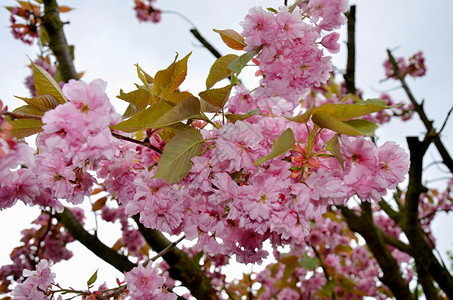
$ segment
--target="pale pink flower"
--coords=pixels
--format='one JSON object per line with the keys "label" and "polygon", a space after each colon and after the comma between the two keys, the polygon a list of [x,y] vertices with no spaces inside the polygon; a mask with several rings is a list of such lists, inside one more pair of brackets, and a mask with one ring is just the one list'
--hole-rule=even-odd
{"label": "pale pink flower", "polygon": [[45,293],[53,282],[56,275],[51,272],[49,262],[43,258],[36,266],[36,270],[34,271],[29,270],[25,269],[23,272],[23,276],[28,278],[24,282],[17,285],[13,291],[12,295],[14,299],[23,300],[27,299],[32,300],[40,300],[49,299],[45,294]]}
{"label": "pale pink flower", "polygon": [[274,14],[259,7],[252,7],[249,11],[244,20],[240,24],[243,28],[242,34],[245,38],[247,46],[244,50],[250,51],[254,50],[263,44],[265,44],[273,40],[275,35],[275,26],[276,28],[275,18]]}
{"label": "pale pink flower", "polygon": [[219,136],[216,142],[216,153],[215,158],[218,162],[218,166],[222,166],[222,170],[229,172],[239,171],[241,168],[247,171],[256,169],[256,166],[253,164],[255,160],[259,158],[263,150],[260,148],[260,142],[263,138],[260,127],[255,124],[251,124],[243,121],[236,121],[238,122],[224,125],[219,131]]}
{"label": "pale pink flower", "polygon": [[324,36],[321,41],[321,43],[329,52],[334,53],[338,53],[340,50],[340,45],[338,42],[340,35],[340,34],[336,32],[333,32],[329,34]]}
{"label": "pale pink flower", "polygon": [[161,300],[159,299],[172,300],[177,299],[177,295],[173,293],[168,292],[162,287],[165,282],[165,278],[159,275],[157,269],[152,267],[151,262],[145,267],[141,264],[134,268],[130,271],[126,273],[125,278],[127,283],[127,287],[130,292],[130,299],[133,300]]}

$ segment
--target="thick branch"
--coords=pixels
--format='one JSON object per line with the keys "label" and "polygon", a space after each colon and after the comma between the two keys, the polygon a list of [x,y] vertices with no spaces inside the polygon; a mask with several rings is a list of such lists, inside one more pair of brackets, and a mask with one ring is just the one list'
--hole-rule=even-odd
{"label": "thick branch", "polygon": [[95,236],[86,231],[83,227],[74,216],[69,209],[65,208],[63,212],[55,215],[58,221],[62,223],[73,237],[95,254],[102,259],[113,266],[121,272],[125,272],[129,271],[137,265],[129,261],[127,257],[121,255],[117,252],[104,244]]}
{"label": "thick branch", "polygon": [[431,276],[438,284],[441,289],[445,292],[450,299],[453,299],[453,278],[449,272],[439,262],[434,255],[430,246],[426,240],[419,222],[418,215],[418,210],[420,195],[427,190],[422,184],[423,161],[423,157],[426,151],[428,143],[427,141],[420,142],[417,137],[408,137],[407,140],[410,152],[410,157],[409,182],[406,194],[406,205],[403,211],[402,219],[400,225],[407,237],[413,250],[413,255],[415,259]]}
{"label": "thick branch", "polygon": [[417,271],[418,283],[422,286],[425,298],[428,300],[437,300],[439,299],[438,292],[435,287],[433,283],[433,281],[430,275],[420,263],[416,260],[416,267]]}
{"label": "thick branch", "polygon": [[[198,299],[218,299],[209,280],[201,269],[200,266],[183,251],[175,247],[163,255],[164,260],[170,265],[169,273],[172,278],[176,280],[180,280],[183,284],[186,287],[191,291],[192,295]],[[145,228],[140,222],[137,214],[134,218],[139,228],[139,229],[146,241],[155,252],[160,252],[167,248],[171,243],[163,234],[156,230]]]}
{"label": "thick branch", "polygon": [[388,286],[396,299],[404,299],[402,300],[414,299],[414,297],[410,291],[408,284],[404,278],[403,278],[397,262],[391,254],[382,236],[378,232],[372,221],[371,217],[362,211],[362,215],[358,215],[352,210],[344,206],[340,208],[350,229],[357,232],[365,239],[370,250],[376,259],[383,272],[383,277],[379,278],[384,284]]}
{"label": "thick branch", "polygon": [[409,99],[424,125],[427,130],[428,134],[433,134],[434,139],[434,143],[440,154],[442,158],[443,162],[449,169],[452,174],[453,172],[453,161],[448,151],[443,144],[438,134],[435,134],[435,130],[433,126],[433,121],[429,120],[424,110],[423,103],[419,104],[411,92],[407,84],[398,67],[398,65],[393,56],[390,50],[387,50],[389,61],[392,65],[394,73],[401,83]]}
{"label": "thick branch", "polygon": [[56,0],[43,0],[44,6],[44,15],[42,21],[42,23],[49,37],[49,45],[58,62],[58,67],[61,73],[63,81],[67,82],[71,79],[79,80],[79,78],[74,66],[72,52],[67,42],[63,29],[63,24],[59,17],[59,7]]}
{"label": "thick branch", "polygon": [[347,18],[348,39],[347,44],[347,51],[348,51],[346,72],[344,75],[345,82],[347,93],[356,94],[355,79],[355,55],[356,57],[355,50],[355,24],[356,6],[352,5],[349,12],[346,14]]}

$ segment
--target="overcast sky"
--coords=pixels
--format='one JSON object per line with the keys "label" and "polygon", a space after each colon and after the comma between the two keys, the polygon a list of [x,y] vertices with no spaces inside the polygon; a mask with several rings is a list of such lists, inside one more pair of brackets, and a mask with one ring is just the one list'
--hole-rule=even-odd
{"label": "overcast sky", "polygon": [[[78,72],[84,71],[83,80],[90,81],[100,77],[108,82],[107,93],[114,103],[120,103],[114,99],[120,88],[126,91],[133,89],[133,84],[138,82],[134,64],[139,63],[142,68],[151,74],[168,66],[173,60],[176,52],[183,56],[192,51],[187,79],[182,87],[194,93],[204,90],[206,77],[214,58],[206,49],[202,48],[189,32],[191,24],[174,14],[164,14],[159,24],[139,23],[135,17],[132,0],[80,0],[58,2],[77,9],[61,16],[71,24],[65,26],[68,42],[75,45],[75,64]],[[378,83],[384,76],[382,65],[387,48],[395,49],[394,55],[408,57],[421,50],[425,53],[428,75],[408,82],[418,100],[425,99],[425,107],[428,115],[439,128],[453,103],[451,89],[453,85],[451,49],[453,49],[453,19],[450,14],[453,9],[453,1],[447,0],[432,1],[420,0],[369,0],[357,1],[357,69],[356,78],[357,86],[364,91],[367,98],[379,97],[380,92],[397,86],[397,82]],[[239,24],[251,6],[278,7],[284,1],[220,0],[203,1],[199,0],[158,0],[155,5],[165,11],[178,11],[192,21],[203,35],[223,54],[235,53],[222,43],[218,35],[211,30],[231,28],[241,32]],[[0,99],[12,109],[23,104],[12,95],[30,96],[22,83],[29,74],[27,55],[34,60],[38,48],[28,46],[12,38],[9,27],[9,15],[7,10],[0,9]],[[76,259],[56,266],[58,281],[82,288],[93,271],[99,267],[99,277],[110,278],[123,277],[105,264],[99,264],[87,250],[77,250]],[[25,208],[21,206],[0,212],[0,227],[8,229],[8,235],[0,248],[0,265],[9,262],[8,254],[19,242],[19,231],[36,216],[36,209]],[[424,130],[417,116],[413,121],[404,123],[395,122],[378,130],[379,143],[393,139],[405,147],[405,135],[422,135]],[[441,217],[436,223],[435,232],[441,249],[453,248],[453,238],[444,228],[452,226],[452,218]],[[449,121],[442,135],[447,148],[453,149],[453,120]],[[345,69],[345,46],[333,59],[337,67]],[[86,273],[84,278],[63,278],[63,273],[70,269]],[[433,166],[426,174],[431,180],[446,175]],[[424,164],[440,158],[435,149],[431,149]],[[397,91],[392,93],[396,101],[406,99],[403,93]],[[1,5],[13,5],[14,1],[4,0]]]}

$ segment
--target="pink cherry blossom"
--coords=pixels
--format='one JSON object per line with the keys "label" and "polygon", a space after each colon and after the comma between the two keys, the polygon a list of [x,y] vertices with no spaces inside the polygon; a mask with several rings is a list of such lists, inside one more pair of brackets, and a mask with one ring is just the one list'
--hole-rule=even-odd
{"label": "pink cherry blossom", "polygon": [[165,278],[158,275],[158,270],[152,267],[151,262],[145,267],[141,264],[134,268],[125,275],[125,278],[127,283],[127,287],[130,292],[130,296],[131,300],[156,300],[160,299],[171,300],[177,299],[177,295],[173,293],[168,292],[162,287],[165,282]]}

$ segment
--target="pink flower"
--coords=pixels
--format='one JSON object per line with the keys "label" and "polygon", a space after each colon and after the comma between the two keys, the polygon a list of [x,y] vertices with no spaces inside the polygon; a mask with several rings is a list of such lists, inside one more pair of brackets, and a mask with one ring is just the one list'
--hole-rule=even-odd
{"label": "pink flower", "polygon": [[321,43],[329,52],[334,53],[338,53],[340,50],[340,45],[338,42],[338,40],[340,36],[340,34],[336,32],[334,32],[327,35],[322,38]]}
{"label": "pink flower", "polygon": [[275,21],[275,16],[270,12],[264,10],[260,7],[252,7],[246,16],[244,21],[239,24],[244,28],[242,34],[245,38],[247,46],[244,50],[251,51],[256,49],[263,44],[270,42],[274,38],[275,32],[274,30],[276,26]]}
{"label": "pink flower", "polygon": [[159,276],[157,269],[153,268],[150,263],[145,267],[141,264],[134,268],[125,275],[125,278],[127,283],[127,287],[130,292],[131,300],[161,300],[159,299],[171,300],[178,299],[176,294],[167,292],[163,287],[165,281],[164,277]]}
{"label": "pink flower", "polygon": [[393,142],[387,142],[379,148],[378,157],[379,161],[377,171],[378,169],[377,176],[384,182],[380,183],[387,188],[394,189],[396,185],[404,180],[407,173],[409,169],[409,157],[407,153],[400,147]]}
{"label": "pink flower", "polygon": [[12,295],[14,299],[23,300],[27,299],[34,300],[40,300],[49,299],[44,292],[47,291],[51,284],[54,282],[55,274],[51,272],[48,260],[42,259],[36,266],[36,271],[27,270],[27,269],[23,271],[23,276],[28,278],[22,283],[17,285],[13,291]]}
{"label": "pink flower", "polygon": [[219,131],[219,136],[216,143],[216,156],[215,158],[218,162],[218,166],[222,166],[225,171],[230,172],[239,171],[241,168],[247,171],[256,169],[256,166],[253,164],[255,160],[259,158],[263,150],[260,143],[263,138],[260,127],[255,124],[251,124],[243,121],[236,121],[238,122],[224,125]]}

